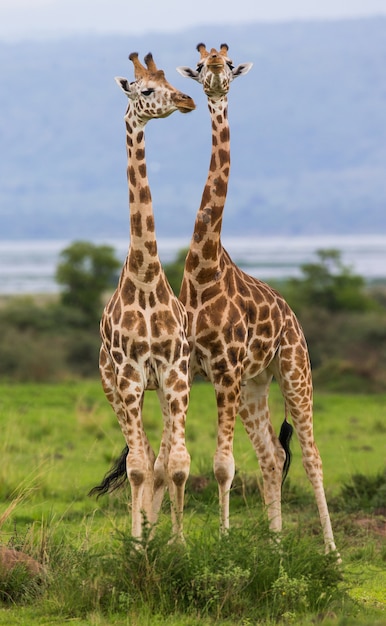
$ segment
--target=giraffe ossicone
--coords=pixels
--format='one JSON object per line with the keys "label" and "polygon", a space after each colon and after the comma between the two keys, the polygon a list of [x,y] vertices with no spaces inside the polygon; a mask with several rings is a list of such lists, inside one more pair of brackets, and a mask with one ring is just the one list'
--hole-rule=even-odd
{"label": "giraffe ossicone", "polygon": [[[135,81],[131,82],[121,76],[115,79],[128,98],[128,106],[125,116],[130,222],[130,245],[117,288],[106,305],[101,320],[100,372],[104,392],[117,416],[126,444],[121,456],[100,484],[89,492],[99,495],[115,489],[127,475],[131,489],[132,535],[141,539],[144,520],[155,526],[166,488],[169,487],[174,537],[184,539],[182,523],[185,485],[190,471],[190,458],[185,441],[185,422],[189,399],[189,345],[187,339],[187,317],[184,308],[173,292],[166,277],[158,255],[152,201],[146,168],[144,127],[149,120],[166,117],[176,111],[184,113],[195,110],[194,100],[169,84],[163,71],[157,68],[151,53],[145,56],[143,66],[136,52],[128,56],[134,65]],[[162,438],[157,456],[153,452],[141,418],[145,390],[157,390],[163,417]]]}
{"label": "giraffe ossicone", "polygon": [[229,528],[229,494],[235,471],[233,444],[236,415],[240,417],[257,456],[262,471],[264,498],[272,531],[280,531],[282,526],[281,505],[282,474],[288,469],[289,453],[288,440],[292,428],[285,418],[279,439],[275,433],[270,418],[268,400],[269,386],[274,376],[279,385],[292,420],[301,448],[304,467],[314,490],[324,536],[326,551],[336,550],[323,484],[322,462],[313,436],[313,388],[308,350],[302,329],[295,315],[281,295],[265,283],[244,273],[231,259],[221,243],[221,229],[230,169],[230,142],[227,95],[232,81],[250,70],[251,62],[235,67],[228,55],[228,45],[222,44],[218,52],[214,47],[209,52],[201,42],[197,47],[200,55],[196,68],[183,67],[177,68],[180,73],[200,83],[207,97],[212,129],[212,145],[209,169],[186,260],[179,298],[187,311],[191,378],[198,374],[210,380],[215,389],[218,422],[217,443],[213,466],[219,489],[220,522],[223,532]]}

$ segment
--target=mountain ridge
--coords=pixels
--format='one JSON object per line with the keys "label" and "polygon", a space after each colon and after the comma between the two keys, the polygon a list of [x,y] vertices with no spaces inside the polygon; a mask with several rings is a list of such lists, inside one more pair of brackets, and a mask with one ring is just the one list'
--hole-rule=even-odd
{"label": "mountain ridge", "polygon": [[202,39],[210,48],[226,41],[234,63],[253,61],[252,71],[232,85],[229,97],[232,167],[224,219],[224,236],[386,233],[386,17],[350,20],[196,27],[180,33],[134,36],[79,36],[56,41],[0,43],[0,111],[0,136],[3,156],[0,167],[0,239],[45,238],[114,238],[129,234],[124,117],[127,102],[112,79],[118,74],[133,80],[133,69],[126,57],[135,49],[142,57],[151,49],[159,67],[164,68],[169,81],[196,100],[197,110],[184,117],[176,113],[169,118],[146,125],[146,152],[158,236],[190,237],[206,177],[210,156],[210,122],[204,95],[200,86],[179,76],[175,70],[176,65],[195,65],[198,58],[195,46]]}

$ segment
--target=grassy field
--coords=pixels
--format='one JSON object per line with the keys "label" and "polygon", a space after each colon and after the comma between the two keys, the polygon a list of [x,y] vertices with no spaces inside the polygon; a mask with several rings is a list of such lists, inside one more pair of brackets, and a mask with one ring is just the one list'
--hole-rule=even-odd
{"label": "grassy field", "polygon": [[[280,556],[269,539],[259,492],[260,485],[258,463],[240,423],[236,424],[235,451],[237,473],[231,497],[232,532],[227,540],[218,539],[217,490],[211,471],[216,438],[216,416],[213,392],[208,384],[196,384],[192,391],[187,427],[187,444],[192,457],[191,477],[187,489],[185,523],[187,543],[183,553],[167,544],[170,522],[166,503],[155,538],[142,551],[134,550],[129,536],[130,522],[127,510],[128,490],[96,500],[86,497],[91,487],[98,483],[124,445],[117,421],[104,397],[99,381],[75,382],[57,385],[0,385],[1,462],[0,469],[0,544],[18,547],[46,564],[48,578],[37,590],[21,577],[10,580],[0,571],[0,624],[33,626],[40,624],[124,625],[263,624],[275,623],[350,625],[386,624],[386,488],[384,479],[386,451],[386,396],[348,396],[317,393],[315,399],[315,435],[324,463],[325,486],[330,505],[337,544],[343,560],[341,568],[323,555],[323,542],[312,492],[302,467],[298,443],[293,441],[293,461],[284,492],[283,531]],[[147,394],[144,409],[146,430],[156,450],[159,440],[161,425],[156,394]],[[275,385],[271,393],[272,419],[277,430],[283,418],[283,403]]]}

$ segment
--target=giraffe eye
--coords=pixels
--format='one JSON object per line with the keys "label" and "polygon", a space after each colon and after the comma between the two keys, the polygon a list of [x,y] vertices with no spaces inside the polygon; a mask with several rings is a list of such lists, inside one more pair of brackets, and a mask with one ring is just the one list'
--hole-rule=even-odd
{"label": "giraffe eye", "polygon": [[234,65],[230,62],[227,62],[227,64],[230,70],[233,70],[234,69]]}
{"label": "giraffe eye", "polygon": [[202,69],[204,64],[202,63],[198,63],[197,66],[197,72],[200,72]]}
{"label": "giraffe eye", "polygon": [[147,96],[151,95],[155,90],[153,88],[149,88],[149,89],[142,90],[141,93],[142,95]]}

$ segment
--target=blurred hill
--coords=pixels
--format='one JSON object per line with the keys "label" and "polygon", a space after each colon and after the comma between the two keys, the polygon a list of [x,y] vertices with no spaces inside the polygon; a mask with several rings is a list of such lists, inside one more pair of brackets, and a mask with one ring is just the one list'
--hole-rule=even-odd
{"label": "blurred hill", "polygon": [[233,83],[229,97],[229,115],[231,126],[232,170],[223,228],[224,235],[386,233],[386,18],[369,19],[196,28],[173,35],[158,34],[133,37],[89,36],[45,42],[0,43],[0,238],[83,238],[124,237],[128,231],[128,212],[124,115],[127,102],[112,78],[118,74],[133,80],[133,70],[127,55],[136,49],[142,58],[151,49],[159,67],[163,67],[170,82],[196,99],[197,110],[185,116],[178,114],[146,125],[146,149],[158,236],[190,237],[209,163],[211,132],[206,100],[199,84],[182,78],[175,70],[176,65],[197,65],[196,43],[204,41],[209,48],[227,42],[233,63],[253,61],[252,72]]}

